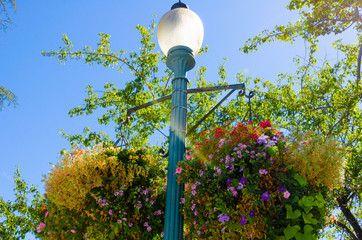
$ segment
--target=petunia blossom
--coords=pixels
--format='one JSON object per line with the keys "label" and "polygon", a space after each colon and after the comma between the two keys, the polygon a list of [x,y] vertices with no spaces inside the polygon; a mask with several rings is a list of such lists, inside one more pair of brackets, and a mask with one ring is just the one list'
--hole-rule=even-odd
{"label": "petunia blossom", "polygon": [[283,194],[284,198],[287,199],[290,197],[290,193],[287,191],[286,190]]}
{"label": "petunia blossom", "polygon": [[250,211],[249,216],[252,218],[256,216],[255,212],[254,211]]}
{"label": "petunia blossom", "polygon": [[191,154],[190,155],[186,155],[186,160],[189,160],[195,155]]}
{"label": "petunia blossom", "polygon": [[269,191],[267,191],[263,193],[262,196],[262,200],[265,201],[269,201],[269,198],[272,196],[267,192]]}
{"label": "petunia blossom", "polygon": [[245,182],[248,180],[244,177],[240,177],[242,178],[238,181],[241,183],[245,186]]}
{"label": "petunia blossom", "polygon": [[269,139],[269,136],[262,134],[264,135],[262,135],[255,141],[259,144],[267,143],[267,139]]}
{"label": "petunia blossom", "polygon": [[37,225],[36,229],[39,234],[46,225],[44,223],[40,222],[38,226]]}
{"label": "petunia blossom", "polygon": [[229,185],[230,186],[232,181],[229,177],[227,180],[227,185]]}
{"label": "petunia blossom", "polygon": [[269,172],[265,169],[261,169],[260,171],[259,169],[259,174],[263,175],[267,175],[268,173]]}
{"label": "petunia blossom", "polygon": [[247,222],[247,220],[245,216],[242,216],[241,220],[240,218],[240,225],[241,223],[244,227]]}
{"label": "petunia blossom", "polygon": [[228,222],[230,218],[229,217],[227,214],[220,214],[218,217],[220,222],[223,223]]}
{"label": "petunia blossom", "polygon": [[180,174],[182,170],[182,167],[178,167],[176,170],[176,174]]}

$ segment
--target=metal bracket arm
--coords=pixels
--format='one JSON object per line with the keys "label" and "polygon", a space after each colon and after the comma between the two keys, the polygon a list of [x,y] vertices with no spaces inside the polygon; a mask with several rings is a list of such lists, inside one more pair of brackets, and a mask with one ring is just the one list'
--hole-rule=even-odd
{"label": "metal bracket arm", "polygon": [[[217,91],[231,89],[237,90],[238,89],[245,89],[245,85],[244,83],[242,84],[238,84],[219,86],[203,88],[189,89],[188,88],[187,93],[197,93],[204,92]],[[171,99],[172,95],[168,95],[166,96],[150,102],[134,107],[127,110],[127,120],[130,115],[139,110],[165,101]]]}

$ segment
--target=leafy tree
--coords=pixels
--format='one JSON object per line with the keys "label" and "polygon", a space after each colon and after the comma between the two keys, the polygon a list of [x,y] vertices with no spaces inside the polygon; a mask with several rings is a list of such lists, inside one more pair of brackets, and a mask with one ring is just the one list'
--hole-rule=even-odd
{"label": "leafy tree", "polygon": [[[262,87],[267,90],[264,91],[257,86],[257,96],[266,103],[256,103],[268,108],[274,119],[278,119],[287,130],[301,132],[311,129],[325,137],[332,136],[340,142],[350,152],[346,155],[345,184],[342,188],[334,189],[335,203],[333,207],[341,211],[333,222],[335,227],[334,231],[329,232],[329,237],[335,239],[337,233],[348,239],[362,239],[362,211],[360,205],[362,194],[362,183],[361,136],[360,122],[362,118],[360,105],[362,94],[360,81],[361,77],[362,32],[361,20],[362,2],[349,0],[327,0],[323,1],[309,0],[291,0],[287,8],[299,11],[300,19],[287,25],[276,26],[272,31],[265,30],[261,34],[249,39],[241,50],[248,54],[264,43],[276,40],[293,43],[297,38],[302,38],[308,43],[309,55],[307,59],[296,58],[297,70],[295,74],[280,74],[277,85],[264,80]],[[317,59],[318,41],[322,36],[343,34],[350,27],[356,35],[356,44],[346,44],[341,40],[336,41],[331,45],[343,55],[343,59],[332,62],[325,59],[321,64]]]}
{"label": "leafy tree", "polygon": [[0,0],[0,30],[6,30],[12,23],[12,21],[10,17],[8,12],[9,10],[9,8],[14,8],[12,9],[16,10],[17,5],[15,0]]}
{"label": "leafy tree", "polygon": [[[168,125],[170,120],[170,100],[138,111],[132,115],[127,124],[122,124],[127,117],[127,110],[131,108],[162,97],[171,94],[171,82],[172,74],[170,70],[162,70],[159,66],[160,62],[165,62],[165,56],[159,52],[154,52],[155,44],[151,40],[155,35],[154,31],[155,23],[152,23],[150,27],[137,26],[136,28],[142,36],[140,52],[128,52],[124,50],[114,51],[110,48],[110,35],[103,33],[99,34],[100,42],[95,50],[88,46],[80,50],[73,50],[73,44],[65,34],[63,38],[64,46],[55,51],[43,52],[44,56],[56,56],[61,63],[70,59],[84,59],[86,64],[99,64],[105,67],[115,68],[122,73],[126,69],[130,72],[123,77],[124,82],[118,84],[106,83],[104,87],[104,93],[100,96],[91,86],[87,86],[87,92],[88,96],[82,106],[74,108],[69,111],[70,117],[93,114],[95,110],[103,108],[108,111],[97,119],[100,124],[106,125],[112,122],[116,124],[115,130],[118,138],[123,134],[129,141],[133,147],[144,146],[152,134],[158,129],[162,129]],[[188,123],[191,127],[208,111],[214,106],[214,100],[221,92],[213,92],[208,94],[195,94],[189,97]],[[105,133],[91,132],[90,127],[85,127],[84,134],[71,135],[63,132],[63,136],[69,140],[73,146],[78,144],[86,146],[102,142],[106,145],[114,144]],[[190,83],[196,83],[196,87],[206,87],[220,85],[227,85],[224,64],[220,64],[219,74],[221,78],[216,82],[205,81],[206,68],[202,66],[196,70],[196,79],[192,79]],[[237,81],[244,82],[243,75],[237,75]],[[212,126],[212,120],[208,119],[204,126]],[[198,54],[206,53],[208,48],[202,48]],[[126,86],[122,89],[117,86],[122,84]],[[219,114],[223,113],[220,109]]]}
{"label": "leafy tree", "polygon": [[[362,50],[361,21],[361,1],[345,0],[327,0],[323,1],[311,0],[291,0],[287,8],[299,11],[300,20],[285,26],[277,26],[271,31],[266,30],[256,37],[249,39],[241,50],[246,53],[254,51],[264,43],[277,40],[292,43],[298,38],[304,39],[308,44],[309,56],[305,59],[295,58],[296,72],[292,74],[287,73],[279,74],[277,81],[262,80],[258,78],[250,79],[241,72],[235,76],[236,81],[248,84],[252,81],[255,86],[254,90],[256,95],[251,103],[255,119],[273,121],[290,133],[294,132],[298,133],[313,130],[325,138],[332,136],[347,149],[344,187],[331,190],[335,199],[330,208],[340,210],[336,220],[332,220],[335,232],[328,232],[330,238],[334,238],[335,234],[340,234],[349,239],[362,239],[361,227],[362,211],[358,205],[362,198],[361,130],[359,126],[362,119],[360,105],[362,94],[360,83],[360,67]],[[56,57],[62,62],[72,59],[84,59],[86,64],[98,64],[121,71],[128,70],[124,75],[124,88],[119,88],[120,84],[106,83],[104,93],[100,95],[91,86],[87,87],[88,96],[82,106],[69,110],[69,116],[89,115],[100,109],[106,109],[106,113],[97,119],[100,124],[115,123],[117,136],[125,135],[133,147],[143,146],[156,130],[165,128],[169,124],[170,102],[165,102],[136,112],[130,120],[124,125],[127,109],[159,98],[171,93],[170,82],[173,74],[167,69],[163,70],[158,64],[165,62],[165,56],[154,51],[155,45],[152,41],[155,23],[148,28],[140,26],[135,27],[142,34],[140,52],[113,51],[110,47],[110,36],[104,33],[100,34],[100,42],[95,50],[87,46],[81,50],[73,50],[73,44],[65,34],[63,38],[64,46],[55,51],[43,52],[44,55]],[[356,33],[356,44],[346,44],[339,40],[332,44],[342,54],[343,58],[335,61],[318,61],[317,56],[319,38],[331,34],[340,34],[350,28]],[[231,123],[236,120],[243,120],[247,110],[243,97],[230,101],[215,112],[213,119],[209,118],[197,128],[197,132],[206,130],[213,126],[215,118],[220,123]],[[188,122],[191,127],[214,105],[214,101],[219,95],[218,91],[206,94],[194,94],[189,96],[189,109]],[[80,144],[87,146],[93,143],[103,142],[106,146],[114,143],[105,133],[92,132],[87,126],[82,134],[62,134],[74,145]],[[212,83],[206,80],[206,67],[201,66],[196,71],[196,77],[190,81],[198,87],[226,84],[226,76],[225,63],[221,63],[219,70],[219,81]],[[191,134],[189,138],[198,138],[198,134]],[[200,53],[207,52],[207,48],[203,48]]]}
{"label": "leafy tree", "polygon": [[[38,224],[37,219],[40,219],[40,210],[44,202],[44,198],[42,196],[38,191],[35,186],[31,185],[30,189],[23,179],[21,179],[21,175],[19,169],[16,169],[14,176],[14,192],[16,197],[14,201],[5,201],[2,196],[0,199],[0,217],[5,219],[0,222],[0,239],[7,239],[11,240],[16,239],[24,239],[27,233],[35,233],[35,229],[37,224]],[[31,200],[27,197],[32,194]]]}
{"label": "leafy tree", "polygon": [[16,106],[17,104],[16,95],[2,86],[0,86],[0,111],[4,106],[6,102],[8,102],[8,106],[12,105]]}

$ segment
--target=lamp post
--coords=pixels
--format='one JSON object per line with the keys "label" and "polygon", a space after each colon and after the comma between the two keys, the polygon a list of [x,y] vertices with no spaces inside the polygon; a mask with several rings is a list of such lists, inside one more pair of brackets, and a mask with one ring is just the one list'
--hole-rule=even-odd
{"label": "lamp post", "polygon": [[172,94],[170,130],[169,147],[168,172],[167,179],[166,204],[164,235],[164,239],[169,240],[181,240],[183,237],[183,220],[181,211],[180,200],[182,195],[183,187],[177,183],[175,174],[177,162],[183,159],[185,152],[185,140],[187,121],[187,89],[189,82],[185,74],[195,66],[195,61],[194,57],[198,52],[201,46],[203,39],[203,25],[200,19],[195,13],[188,9],[187,5],[180,1],[171,7],[171,10],[162,17],[159,23],[157,32],[158,40],[161,49],[167,56],[166,66],[174,72],[174,77],[172,81]]}

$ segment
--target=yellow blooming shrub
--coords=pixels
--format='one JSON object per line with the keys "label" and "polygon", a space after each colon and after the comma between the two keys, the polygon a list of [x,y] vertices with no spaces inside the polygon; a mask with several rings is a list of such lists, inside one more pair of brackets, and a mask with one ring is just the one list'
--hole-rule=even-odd
{"label": "yellow blooming shrub", "polygon": [[40,221],[38,228],[38,236],[44,239],[157,239],[163,230],[165,196],[164,185],[166,185],[165,174],[162,162],[156,156],[152,157],[143,150],[111,148],[103,148],[97,146],[90,149],[77,149],[63,153],[59,163],[54,167],[45,179],[46,191],[46,204],[43,208],[44,216]]}
{"label": "yellow blooming shrub", "polygon": [[319,186],[324,186],[330,189],[333,189],[339,186],[343,181],[345,160],[343,156],[343,150],[338,146],[337,141],[331,138],[324,140],[319,136],[309,131],[308,133],[296,135],[295,140],[290,143],[286,160],[288,164],[292,164],[300,173],[303,176],[307,179],[309,183]]}

